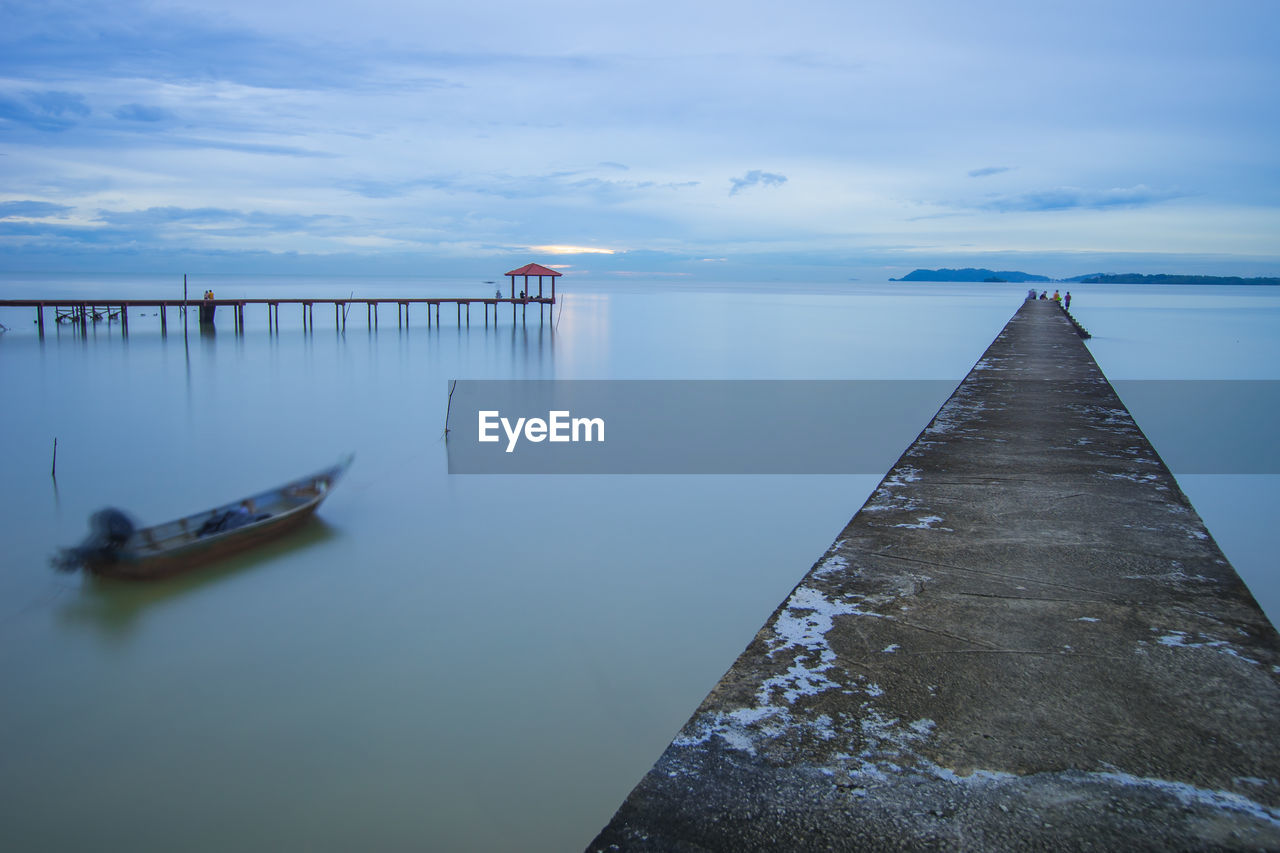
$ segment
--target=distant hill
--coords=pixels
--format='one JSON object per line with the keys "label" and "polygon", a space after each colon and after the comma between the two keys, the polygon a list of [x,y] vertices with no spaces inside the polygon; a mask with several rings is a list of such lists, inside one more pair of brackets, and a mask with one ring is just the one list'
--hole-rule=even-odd
{"label": "distant hill", "polygon": [[1153,275],[1139,274],[1107,274],[1097,273],[1068,278],[1064,281],[1085,283],[1148,284],[1249,285],[1280,285],[1280,278],[1270,277],[1249,278],[1214,276],[1157,274]]}
{"label": "distant hill", "polygon": [[935,270],[917,269],[900,279],[890,279],[890,281],[966,282],[1050,282],[1050,278],[1018,271],[994,271],[987,269],[966,268],[962,269],[944,269]]}

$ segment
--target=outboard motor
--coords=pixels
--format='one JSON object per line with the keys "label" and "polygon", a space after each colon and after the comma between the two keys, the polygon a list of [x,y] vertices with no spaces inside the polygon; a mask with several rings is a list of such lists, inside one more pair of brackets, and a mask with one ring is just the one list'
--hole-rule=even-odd
{"label": "outboard motor", "polygon": [[94,513],[90,518],[90,533],[79,546],[62,550],[53,560],[54,566],[63,571],[73,571],[91,562],[108,563],[117,561],[119,550],[135,532],[135,524],[125,512],[115,508],[105,508]]}
{"label": "outboard motor", "polygon": [[121,510],[109,507],[94,513],[90,519],[91,537],[96,537],[105,549],[117,550],[135,533],[135,526],[132,520]]}

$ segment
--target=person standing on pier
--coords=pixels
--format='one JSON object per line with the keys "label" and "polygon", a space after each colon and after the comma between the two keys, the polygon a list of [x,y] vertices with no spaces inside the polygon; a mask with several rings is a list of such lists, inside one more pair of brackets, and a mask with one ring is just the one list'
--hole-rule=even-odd
{"label": "person standing on pier", "polygon": [[1065,294],[1064,301],[1064,306],[1066,310],[1069,310],[1071,301],[1071,295],[1069,291]]}

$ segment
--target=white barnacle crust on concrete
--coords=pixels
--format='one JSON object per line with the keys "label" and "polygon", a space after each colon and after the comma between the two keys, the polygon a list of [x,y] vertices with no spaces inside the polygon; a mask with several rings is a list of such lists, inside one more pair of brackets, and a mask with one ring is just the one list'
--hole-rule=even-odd
{"label": "white barnacle crust on concrete", "polygon": [[926,437],[938,437],[960,430],[976,416],[988,408],[984,401],[961,386],[941,408],[930,423],[924,430],[919,441],[928,444]]}
{"label": "white barnacle crust on concrete", "polygon": [[[837,656],[828,643],[827,636],[838,616],[857,616],[880,619],[893,618],[863,608],[864,597],[856,595],[835,601],[813,586],[802,584],[794,590],[772,625],[767,639],[768,657],[773,660],[789,653],[790,659],[785,670],[764,680],[754,695],[755,705],[703,715],[694,720],[673,743],[679,746],[695,746],[718,736],[728,747],[754,754],[759,741],[777,736],[784,731],[802,730],[823,740],[835,738],[838,733],[829,715],[797,716],[791,710],[798,700],[832,690],[845,689],[848,673],[841,673],[842,681],[835,681],[826,674],[837,666]],[[846,569],[848,560],[834,553],[818,565],[815,575]],[[875,697],[884,692],[877,684],[863,681],[861,685],[866,696]]]}
{"label": "white barnacle crust on concrete", "polygon": [[1239,812],[1280,828],[1280,810],[1270,808],[1242,795],[1226,791],[1199,787],[1186,783],[1115,772],[1100,772],[1088,774],[1092,778],[1109,781],[1124,786],[1153,789],[1172,795],[1187,806],[1198,805],[1230,811]]}
{"label": "white barnacle crust on concrete", "polygon": [[899,523],[892,526],[899,528],[952,531],[952,528],[936,526],[943,521],[943,517],[933,515],[918,517],[915,523]]}
{"label": "white barnacle crust on concrete", "polygon": [[920,470],[908,464],[901,464],[893,469],[877,488],[861,510],[870,513],[897,511],[910,511],[918,508],[908,491],[904,491],[905,486],[920,481]]}
{"label": "white barnacle crust on concrete", "polygon": [[[1212,638],[1202,633],[1197,633],[1195,637],[1184,631],[1178,630],[1168,630],[1155,640],[1159,645],[1170,648],[1189,649],[1210,649],[1232,656],[1250,664],[1259,665],[1260,661],[1243,655],[1229,640]],[[1153,633],[1159,629],[1152,628]]]}

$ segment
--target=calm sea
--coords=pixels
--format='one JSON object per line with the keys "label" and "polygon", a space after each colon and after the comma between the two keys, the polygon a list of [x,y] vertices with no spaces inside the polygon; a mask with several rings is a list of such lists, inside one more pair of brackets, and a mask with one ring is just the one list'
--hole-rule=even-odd
{"label": "calm sea", "polygon": [[[311,332],[302,332],[300,309],[284,307],[278,336],[267,332],[265,307],[249,307],[246,335],[234,335],[226,308],[213,336],[134,312],[127,339],[113,322],[79,332],[51,325],[41,342],[30,310],[0,311],[5,486],[0,496],[0,850],[256,850],[297,849],[574,850],[584,848],[773,610],[866,499],[879,476],[448,476],[442,433],[450,378],[961,379],[1022,301],[1023,286],[878,283],[704,286],[665,282],[598,283],[565,276],[555,315],[513,324],[509,310],[486,327],[478,305],[462,329],[449,308],[437,329],[419,308],[405,329],[384,306],[376,333],[367,329],[364,306],[352,307],[343,333],[323,307]],[[1095,335],[1089,347],[1112,379],[1280,379],[1280,288],[1075,286],[1074,313]],[[276,546],[170,582],[127,585],[54,574],[46,564],[53,549],[81,539],[89,512],[111,503],[153,523],[236,498],[330,464],[349,451],[357,462],[311,526]],[[1274,556],[1280,477],[1248,475],[1178,477],[1218,540],[1274,620],[1280,612]],[[403,279],[191,278],[192,295],[211,287],[219,297],[491,295],[495,285]],[[3,295],[180,297],[180,278],[4,276]],[[56,436],[57,480],[49,476]]]}

